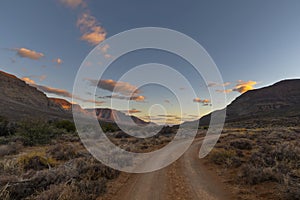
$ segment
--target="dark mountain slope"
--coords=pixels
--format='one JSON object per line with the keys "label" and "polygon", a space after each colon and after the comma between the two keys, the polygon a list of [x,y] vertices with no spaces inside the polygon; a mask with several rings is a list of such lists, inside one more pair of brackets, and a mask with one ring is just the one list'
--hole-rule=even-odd
{"label": "dark mountain slope", "polygon": [[[300,117],[300,79],[292,79],[290,80],[284,80],[276,83],[270,86],[259,89],[251,90],[241,95],[234,100],[231,104],[227,106],[226,111],[226,122],[238,122],[248,120],[257,120],[255,121],[264,120],[262,121],[269,120],[277,121],[280,119],[287,120],[296,118],[296,122]],[[211,114],[208,114],[200,119],[200,125],[208,125],[210,120]],[[223,112],[221,111],[214,111],[217,112]]]}

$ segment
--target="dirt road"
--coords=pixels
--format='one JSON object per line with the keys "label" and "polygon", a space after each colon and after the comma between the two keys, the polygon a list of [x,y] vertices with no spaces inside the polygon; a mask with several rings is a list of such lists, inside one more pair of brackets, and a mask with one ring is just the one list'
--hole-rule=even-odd
{"label": "dirt road", "polygon": [[123,200],[162,200],[187,199],[191,200],[208,199],[220,199],[224,200],[229,199],[233,199],[231,196],[230,191],[226,190],[225,185],[220,182],[219,178],[208,170],[206,168],[198,157],[199,149],[201,145],[201,141],[199,140],[194,142],[181,158],[169,166],[158,171],[149,173],[128,175],[128,178],[117,191],[104,199]]}

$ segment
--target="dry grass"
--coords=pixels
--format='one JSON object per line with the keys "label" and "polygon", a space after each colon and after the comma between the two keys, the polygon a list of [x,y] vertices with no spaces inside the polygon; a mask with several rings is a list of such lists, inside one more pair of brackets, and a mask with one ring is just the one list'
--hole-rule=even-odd
{"label": "dry grass", "polygon": [[[221,173],[225,179],[229,180],[233,187],[238,187],[250,192],[255,187],[257,191],[254,195],[257,198],[263,198],[259,195],[267,196],[268,198],[291,199],[300,199],[300,136],[297,127],[283,128],[278,127],[274,128],[270,127],[266,128],[253,128],[244,130],[231,129],[227,127],[226,134],[224,134],[208,157],[210,162],[225,167]],[[273,187],[266,188],[266,184],[273,185]],[[242,200],[244,195],[239,195]]]}

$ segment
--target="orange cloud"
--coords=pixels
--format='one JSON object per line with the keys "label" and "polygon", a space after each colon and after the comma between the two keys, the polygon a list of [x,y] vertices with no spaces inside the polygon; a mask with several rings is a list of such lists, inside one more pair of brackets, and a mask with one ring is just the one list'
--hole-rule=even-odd
{"label": "orange cloud", "polygon": [[24,80],[25,82],[29,81],[27,82],[32,82],[32,81],[35,82],[32,80],[31,80],[32,78],[39,79],[41,81],[45,80],[47,77],[46,75],[29,75],[31,76],[27,76],[20,79]]}
{"label": "orange cloud", "polygon": [[237,85],[231,90],[236,91],[242,93],[244,93],[250,90],[254,89],[254,87],[252,87],[258,83],[255,81],[245,81],[239,80]]}
{"label": "orange cloud", "polygon": [[233,91],[236,91],[240,93],[244,93],[250,90],[254,89],[254,85],[258,84],[257,83],[256,81],[245,81],[239,80],[237,84],[236,84],[234,88],[230,89],[222,90],[216,90],[216,92],[229,93]]}
{"label": "orange cloud", "polygon": [[61,58],[56,58],[52,60],[53,62],[59,65],[61,65],[63,62]]}
{"label": "orange cloud", "polygon": [[24,81],[28,84],[31,85],[35,85],[35,81],[31,79],[28,77],[24,77],[20,79]]}
{"label": "orange cloud", "polygon": [[197,97],[198,98],[194,98],[193,101],[193,102],[197,102],[200,103],[201,101],[201,99]]}
{"label": "orange cloud", "polygon": [[42,53],[37,52],[29,49],[23,48],[15,48],[17,49],[12,49],[16,51],[18,56],[23,57],[30,58],[28,59],[38,60],[42,57],[44,57],[44,54]]}
{"label": "orange cloud", "polygon": [[194,98],[196,99],[193,99],[194,102],[201,103],[210,103],[210,100],[208,99],[203,99],[203,100],[198,97]]}
{"label": "orange cloud", "polygon": [[96,45],[105,40],[107,34],[105,29],[101,26],[100,26],[95,17],[91,16],[92,15],[88,12],[84,12],[86,13],[81,14],[77,21],[77,25],[82,33],[81,40],[87,41],[89,43],[93,45]]}
{"label": "orange cloud", "polygon": [[55,88],[50,87],[46,86],[38,85],[34,85],[37,89],[43,92],[48,93],[55,94],[59,96],[66,97],[67,97],[71,98],[72,96],[72,94],[66,90]]}
{"label": "orange cloud", "polygon": [[131,83],[119,81],[115,81],[111,79],[106,79],[108,80],[100,80],[99,82],[96,80],[88,80],[91,84],[105,90],[121,94],[126,96],[133,95],[140,93],[140,91],[136,86],[129,84]]}
{"label": "orange cloud", "polygon": [[208,99],[203,99],[203,100],[197,97],[198,98],[194,98],[193,101],[194,102],[199,103],[203,103],[205,106],[205,104],[209,104],[211,101]]}
{"label": "orange cloud", "polygon": [[101,89],[116,93],[117,94],[101,97],[99,98],[114,98],[124,100],[131,100],[139,102],[143,102],[144,101],[146,97],[138,94],[141,92],[136,86],[135,86],[127,82],[117,81],[115,81],[111,79],[101,80],[98,82],[97,80],[87,79],[86,80],[90,82],[91,85],[96,86]]}
{"label": "orange cloud", "polygon": [[81,5],[85,5],[85,2],[82,0],[60,0],[60,2],[66,6],[71,8],[75,8]]}
{"label": "orange cloud", "polygon": [[67,91],[67,90],[50,87],[41,85],[38,85],[32,80],[28,77],[23,77],[22,80],[26,82],[28,84],[36,88],[42,92],[50,94],[54,94],[62,97],[73,98],[85,102],[91,103],[100,104],[104,103],[104,101],[99,101],[90,99],[86,99],[79,97],[75,95],[71,95],[73,94]]}
{"label": "orange cloud", "polygon": [[132,110],[124,111],[128,114],[140,113],[142,111],[135,109],[130,109]]}
{"label": "orange cloud", "polygon": [[131,100],[139,102],[143,102],[145,100],[145,96],[140,96],[142,95],[136,96],[131,96],[131,97],[119,95],[108,95],[110,96],[98,97],[101,98],[111,98],[123,100]]}
{"label": "orange cloud", "polygon": [[203,102],[201,103],[206,103],[204,104],[209,103],[210,103],[210,100],[209,99],[205,99],[201,101]]}
{"label": "orange cloud", "polygon": [[144,96],[132,96],[134,97],[130,97],[130,100],[139,101],[137,102],[142,102],[146,99],[145,98]]}
{"label": "orange cloud", "polygon": [[227,89],[225,90],[216,90],[216,92],[225,93],[229,93],[233,91],[232,89]]}

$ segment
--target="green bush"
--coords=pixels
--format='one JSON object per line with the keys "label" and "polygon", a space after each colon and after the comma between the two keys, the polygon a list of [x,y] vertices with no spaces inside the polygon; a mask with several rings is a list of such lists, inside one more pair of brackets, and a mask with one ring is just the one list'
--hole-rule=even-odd
{"label": "green bush", "polygon": [[59,135],[63,133],[63,132],[55,127],[52,126],[48,123],[41,121],[24,121],[19,124],[19,125],[17,129],[17,134],[22,137],[23,143],[25,145],[30,146],[48,144],[51,140],[52,139]]}
{"label": "green bush", "polygon": [[68,120],[59,120],[61,121],[54,122],[55,127],[59,128],[60,129],[64,129],[68,132],[75,132],[76,130],[75,124],[72,122]]}
{"label": "green bush", "polygon": [[13,124],[8,121],[5,117],[0,116],[0,136],[6,136],[13,135],[15,132],[15,128]]}
{"label": "green bush", "polygon": [[109,132],[115,132],[119,130],[120,130],[118,126],[114,123],[104,122],[99,122],[102,129],[104,133]]}
{"label": "green bush", "polygon": [[55,158],[57,160],[67,160],[74,159],[77,155],[77,153],[75,147],[71,145],[65,144],[57,144],[55,145],[50,147],[47,151],[47,153],[51,155],[51,157]]}

